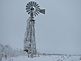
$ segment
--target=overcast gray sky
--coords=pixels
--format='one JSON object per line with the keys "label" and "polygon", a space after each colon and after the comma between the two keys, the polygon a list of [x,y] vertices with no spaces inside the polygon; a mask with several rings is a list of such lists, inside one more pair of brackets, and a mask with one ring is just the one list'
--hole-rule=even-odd
{"label": "overcast gray sky", "polygon": [[[81,52],[81,0],[35,0],[40,6],[40,8],[44,8],[46,9],[46,13],[45,15],[41,14],[39,15],[35,18],[36,22],[35,27],[36,25],[36,38],[37,50],[41,52],[58,53],[64,53],[71,54],[69,53],[74,54],[74,53],[76,54],[80,54]],[[23,49],[24,35],[24,34],[26,30],[26,20],[27,20],[29,16],[26,12],[25,7],[26,9],[26,4],[31,0],[0,0],[0,43],[4,44],[8,44],[12,47],[16,49],[16,48]]]}

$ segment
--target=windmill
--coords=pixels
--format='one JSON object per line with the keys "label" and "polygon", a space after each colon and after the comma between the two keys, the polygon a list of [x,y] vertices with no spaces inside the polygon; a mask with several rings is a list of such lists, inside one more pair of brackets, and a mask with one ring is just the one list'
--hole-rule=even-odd
{"label": "windmill", "polygon": [[28,20],[27,21],[27,25],[25,34],[24,45],[24,51],[26,51],[28,55],[28,57],[34,57],[37,53],[36,46],[35,33],[35,22],[34,17],[35,17],[39,14],[41,14],[39,13],[45,14],[45,9],[40,9],[40,6],[34,1],[29,1],[31,2],[27,3],[26,8],[26,13],[27,11],[30,16]]}

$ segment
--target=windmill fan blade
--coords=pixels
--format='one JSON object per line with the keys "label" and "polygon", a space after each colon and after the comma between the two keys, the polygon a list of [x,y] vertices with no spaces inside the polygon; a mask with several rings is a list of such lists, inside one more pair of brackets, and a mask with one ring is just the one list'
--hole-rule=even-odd
{"label": "windmill fan blade", "polygon": [[36,2],[34,2],[34,5],[36,5]]}
{"label": "windmill fan blade", "polygon": [[33,0],[33,5],[35,5],[34,1]]}
{"label": "windmill fan blade", "polygon": [[29,10],[25,11],[27,12],[31,11]]}
{"label": "windmill fan blade", "polygon": [[30,11],[27,13],[30,14]]}
{"label": "windmill fan blade", "polygon": [[39,6],[38,5],[37,3],[35,7]]}
{"label": "windmill fan blade", "polygon": [[27,3],[30,4],[31,4],[31,2]]}
{"label": "windmill fan blade", "polygon": [[39,12],[43,14],[45,14],[45,9],[40,9]]}
{"label": "windmill fan blade", "polygon": [[31,7],[32,5],[32,0],[30,3]]}

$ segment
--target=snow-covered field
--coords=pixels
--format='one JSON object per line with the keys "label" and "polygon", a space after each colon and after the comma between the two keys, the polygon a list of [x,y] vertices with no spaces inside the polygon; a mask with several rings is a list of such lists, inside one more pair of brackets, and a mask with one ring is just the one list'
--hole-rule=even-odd
{"label": "snow-covered field", "polygon": [[7,58],[8,59],[3,58],[2,61],[80,61],[80,57],[69,57],[57,56],[42,56],[33,58],[29,58],[26,56],[17,56],[19,57],[15,57]]}
{"label": "snow-covered field", "polygon": [[4,45],[0,44],[0,61],[80,61],[81,60],[81,56],[77,56],[63,55],[48,55],[42,54],[35,56],[37,57],[31,58],[29,57],[28,59],[28,57],[25,51],[24,53],[23,50],[15,50],[11,48],[11,47],[7,45],[3,46]]}

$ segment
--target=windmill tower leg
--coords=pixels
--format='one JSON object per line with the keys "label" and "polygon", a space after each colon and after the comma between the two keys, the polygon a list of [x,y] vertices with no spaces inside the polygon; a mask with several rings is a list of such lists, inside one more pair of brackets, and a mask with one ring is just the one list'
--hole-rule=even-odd
{"label": "windmill tower leg", "polygon": [[27,24],[28,24],[27,27],[25,35],[26,33],[25,37],[24,44],[24,51],[26,51],[27,52],[29,57],[34,57],[32,56],[36,55],[36,48],[35,35],[35,20],[34,20],[30,18],[30,19]]}

